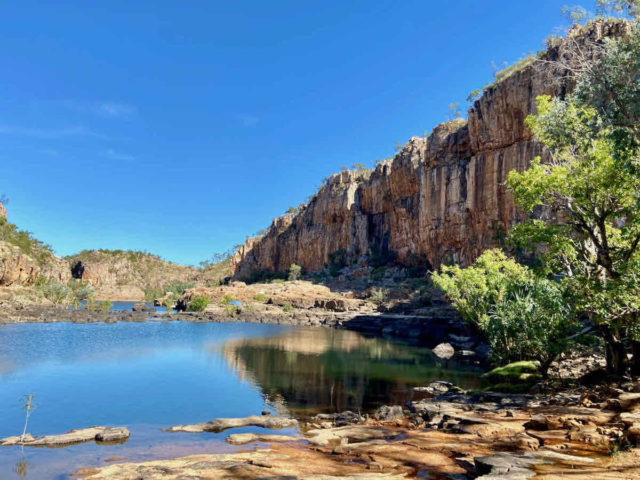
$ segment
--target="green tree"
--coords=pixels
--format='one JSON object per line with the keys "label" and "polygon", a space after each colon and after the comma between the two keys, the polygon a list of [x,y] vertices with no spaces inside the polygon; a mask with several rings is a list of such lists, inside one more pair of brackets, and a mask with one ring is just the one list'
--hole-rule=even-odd
{"label": "green tree", "polygon": [[444,266],[441,273],[432,274],[433,283],[444,291],[463,318],[482,332],[491,348],[493,362],[504,364],[521,360],[537,360],[542,374],[546,375],[551,362],[570,345],[570,335],[575,325],[574,316],[562,285],[553,281],[537,277],[533,271],[509,258],[500,250],[488,250],[481,255],[472,266],[465,268],[457,266]]}
{"label": "green tree", "polygon": [[288,274],[288,280],[290,281],[294,281],[300,279],[302,271],[302,267],[294,263],[292,263],[289,269]]}
{"label": "green tree", "polygon": [[447,119],[448,121],[452,121],[458,119],[462,117],[462,113],[458,103],[451,103],[448,107],[448,112]]}
{"label": "green tree", "polygon": [[210,299],[206,296],[200,295],[195,295],[190,301],[188,307],[188,311],[203,313],[206,309],[210,303]]}
{"label": "green tree", "polygon": [[640,340],[638,321],[640,310],[640,259],[638,252],[640,237],[640,178],[634,165],[638,164],[638,148],[625,141],[621,142],[612,134],[614,127],[592,107],[584,104],[577,95],[564,100],[539,97],[537,115],[528,117],[527,124],[537,139],[547,147],[549,159],[543,163],[540,158],[534,160],[530,168],[521,173],[510,172],[507,183],[518,205],[531,213],[535,210],[555,212],[554,216],[546,215],[547,220],[531,220],[514,228],[511,236],[517,244],[533,248],[542,245],[546,248],[542,255],[547,271],[564,275],[564,283],[574,294],[579,308],[595,320],[607,346],[607,359],[610,372],[623,373],[626,368],[625,338],[629,335],[636,341]]}

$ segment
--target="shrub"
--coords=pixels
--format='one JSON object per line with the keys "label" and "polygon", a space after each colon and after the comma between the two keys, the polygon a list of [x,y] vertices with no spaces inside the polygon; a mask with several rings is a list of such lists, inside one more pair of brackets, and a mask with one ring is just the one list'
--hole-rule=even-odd
{"label": "shrub", "polygon": [[188,308],[189,311],[203,313],[206,309],[210,302],[210,300],[208,297],[201,295],[197,295],[192,298],[189,303]]}
{"label": "shrub", "polygon": [[228,294],[226,294],[221,298],[220,303],[223,305],[227,305],[231,303],[234,299]]}
{"label": "shrub", "polygon": [[112,304],[109,300],[104,300],[106,301],[98,302],[96,305],[96,310],[103,314],[107,314],[109,312],[113,305]]}
{"label": "shrub", "polygon": [[288,303],[284,303],[282,307],[283,308],[283,312],[288,313],[293,311],[293,307],[291,303],[287,302]]}
{"label": "shrub", "polygon": [[373,269],[369,277],[373,280],[378,280],[383,278],[386,271],[386,269],[384,266],[380,266]]}
{"label": "shrub", "polygon": [[36,289],[40,295],[57,305],[64,304],[71,292],[71,288],[53,279],[52,278],[40,287]]}
{"label": "shrub", "polygon": [[234,305],[226,305],[225,308],[225,313],[230,316],[234,316],[238,314],[239,312],[238,307]]}
{"label": "shrub", "polygon": [[163,301],[162,304],[167,310],[168,313],[171,313],[173,311],[176,301],[177,297],[173,294],[166,296]]}
{"label": "shrub", "polygon": [[15,225],[9,222],[4,218],[0,218],[0,241],[4,241],[17,247],[25,254],[30,256],[40,265],[46,265],[53,257],[53,251],[50,246],[33,237],[31,232],[21,230]]}
{"label": "shrub", "polygon": [[164,289],[148,286],[144,288],[145,301],[152,301],[163,296],[165,292],[164,293]]}
{"label": "shrub", "polygon": [[432,281],[444,291],[460,314],[484,334],[492,350],[492,360],[501,364],[523,360],[539,360],[540,372],[545,376],[550,363],[570,345],[569,336],[575,326],[575,322],[570,300],[566,296],[562,284],[543,278],[539,278],[529,269],[508,258],[500,250],[489,250],[480,256],[473,265],[465,269],[455,266],[442,268],[442,274],[432,274]]}
{"label": "shrub", "polygon": [[271,283],[277,284],[281,284],[285,283],[285,280],[281,278],[275,278],[271,280]]}
{"label": "shrub", "polygon": [[255,300],[261,302],[263,302],[267,300],[267,295],[263,293],[259,293],[253,296],[254,301]]}
{"label": "shrub", "polygon": [[185,282],[176,280],[164,285],[164,293],[174,293],[177,295],[181,295],[186,289],[193,288],[195,284],[192,282]]}
{"label": "shrub", "polygon": [[84,283],[77,280],[73,279],[67,284],[70,290],[67,297],[67,302],[72,306],[77,309],[83,301],[88,301],[93,295],[93,289]]}
{"label": "shrub", "polygon": [[297,280],[301,277],[302,267],[294,263],[292,263],[289,269],[288,275],[288,279],[289,281],[293,281]]}
{"label": "shrub", "polygon": [[388,290],[387,290],[383,288],[372,288],[369,295],[369,300],[370,300],[379,305],[383,303],[387,300],[388,296]]}

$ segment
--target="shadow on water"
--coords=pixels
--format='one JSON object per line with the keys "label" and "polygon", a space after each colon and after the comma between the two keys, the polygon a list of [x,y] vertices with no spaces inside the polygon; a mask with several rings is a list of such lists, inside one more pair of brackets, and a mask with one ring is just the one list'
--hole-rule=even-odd
{"label": "shadow on water", "polygon": [[412,399],[412,388],[437,380],[446,380],[462,387],[471,388],[479,386],[479,369],[439,359],[428,349],[380,338],[367,338],[357,333],[344,330],[309,328],[300,328],[275,337],[244,339],[225,343],[221,348],[224,356],[239,374],[259,386],[266,398],[276,404],[284,404],[293,415],[350,410],[368,412],[384,404],[403,405]]}

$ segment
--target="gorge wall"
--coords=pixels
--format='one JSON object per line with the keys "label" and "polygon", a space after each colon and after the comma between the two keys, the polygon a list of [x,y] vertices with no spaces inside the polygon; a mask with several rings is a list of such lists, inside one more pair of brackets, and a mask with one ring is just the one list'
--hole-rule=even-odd
{"label": "gorge wall", "polygon": [[572,41],[622,35],[626,27],[625,22],[595,21],[589,27],[569,32],[566,39],[539,55],[537,61],[519,66],[497,84],[487,87],[468,111],[468,121],[457,120],[437,126],[427,139],[414,137],[394,158],[381,163],[372,171],[345,171],[333,175],[298,213],[276,218],[263,237],[248,239],[234,257],[235,278],[243,279],[258,271],[284,271],[294,262],[309,271],[323,269],[333,251],[344,250],[351,260],[374,249],[393,252],[402,264],[426,259],[433,268],[449,260],[466,266],[487,248],[498,246],[506,231],[523,217],[503,185],[510,170],[524,170],[533,158],[544,153],[542,147],[534,140],[523,122],[527,116],[535,111],[536,97],[543,94],[564,95],[570,86],[557,81],[562,72],[552,73],[548,61],[567,56]]}

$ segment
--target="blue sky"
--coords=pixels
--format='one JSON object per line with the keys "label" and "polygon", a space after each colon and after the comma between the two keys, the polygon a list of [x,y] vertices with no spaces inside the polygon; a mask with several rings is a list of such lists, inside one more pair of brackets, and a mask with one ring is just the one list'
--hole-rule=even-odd
{"label": "blue sky", "polygon": [[404,142],[446,120],[448,105],[458,101],[466,112],[466,96],[492,79],[491,63],[513,62],[528,52],[541,49],[544,38],[564,24],[560,11],[565,2],[552,0],[364,1],[123,1],[2,2],[0,48],[0,192],[10,197],[9,219],[51,245],[60,256],[91,248],[142,249],[176,262],[194,264],[241,241],[317,190],[322,178],[354,162],[372,165],[376,159],[393,155],[395,142]]}

